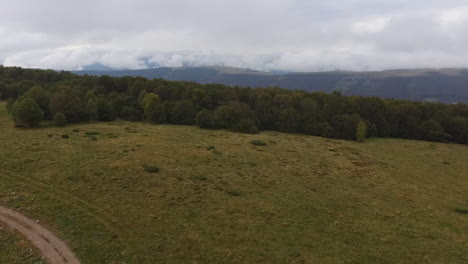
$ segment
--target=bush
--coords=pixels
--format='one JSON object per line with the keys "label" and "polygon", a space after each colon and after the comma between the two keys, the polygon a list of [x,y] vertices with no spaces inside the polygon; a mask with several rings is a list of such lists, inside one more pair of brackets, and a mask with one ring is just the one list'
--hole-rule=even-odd
{"label": "bush", "polygon": [[464,208],[457,207],[456,209],[455,207],[455,211],[461,214],[468,214],[468,209]]}
{"label": "bush", "polygon": [[233,126],[232,130],[238,132],[253,134],[259,133],[257,128],[254,120],[248,119],[242,119]]}
{"label": "bush", "polygon": [[89,131],[85,132],[86,137],[87,136],[91,136],[100,135],[100,133],[98,132],[92,131]]}
{"label": "bush", "polygon": [[60,138],[67,139],[69,138],[69,135],[65,134],[60,136],[62,137]]}
{"label": "bush", "polygon": [[67,121],[67,120],[64,114],[60,113],[56,113],[53,118],[53,120],[56,126],[62,127],[66,125]]}
{"label": "bush", "polygon": [[236,190],[228,190],[227,193],[232,196],[240,196],[242,193],[240,191]]}
{"label": "bush", "polygon": [[147,172],[150,173],[156,173],[160,171],[160,169],[158,167],[154,166],[147,166],[143,169]]}
{"label": "bush", "polygon": [[267,144],[265,141],[261,140],[253,140],[250,142],[252,145],[259,146],[266,146]]}

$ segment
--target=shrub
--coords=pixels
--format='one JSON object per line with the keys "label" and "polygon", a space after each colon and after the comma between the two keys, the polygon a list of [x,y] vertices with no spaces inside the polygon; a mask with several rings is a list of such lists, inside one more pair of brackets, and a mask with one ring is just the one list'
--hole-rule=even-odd
{"label": "shrub", "polygon": [[67,120],[64,114],[60,113],[56,113],[53,118],[53,120],[56,126],[57,126],[61,127],[66,125],[67,121]]}
{"label": "shrub", "polygon": [[228,190],[227,193],[232,196],[240,196],[242,193],[240,191],[236,190]]}
{"label": "shrub", "polygon": [[468,214],[468,209],[464,208],[457,207],[456,209],[455,207],[455,211],[461,214]]}
{"label": "shrub", "polygon": [[213,150],[216,148],[213,146],[209,146],[208,145],[207,150]]}
{"label": "shrub", "polygon": [[100,133],[98,132],[92,131],[89,131],[85,132],[86,137],[87,136],[91,136],[100,135]]}
{"label": "shrub", "polygon": [[242,119],[233,126],[232,130],[238,132],[253,134],[259,133],[258,132],[258,130],[254,120],[250,119]]}
{"label": "shrub", "polygon": [[69,138],[69,135],[65,134],[60,136],[62,137],[60,138],[67,139]]}
{"label": "shrub", "polygon": [[205,176],[199,175],[194,176],[190,177],[193,179],[191,180],[198,181],[206,181],[207,179],[207,177]]}
{"label": "shrub", "polygon": [[253,140],[250,142],[252,145],[259,146],[266,146],[267,144],[265,141],[261,140]]}
{"label": "shrub", "polygon": [[147,172],[150,173],[156,173],[160,171],[160,169],[158,167],[154,166],[147,166],[143,169]]}

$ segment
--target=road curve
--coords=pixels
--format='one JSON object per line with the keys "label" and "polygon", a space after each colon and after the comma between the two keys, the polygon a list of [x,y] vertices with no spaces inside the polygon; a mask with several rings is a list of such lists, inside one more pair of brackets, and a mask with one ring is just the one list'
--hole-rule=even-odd
{"label": "road curve", "polygon": [[31,241],[34,246],[38,248],[45,259],[51,264],[80,264],[79,260],[75,256],[66,244],[52,233],[34,221],[10,209],[0,206],[0,221],[23,234],[27,239]]}

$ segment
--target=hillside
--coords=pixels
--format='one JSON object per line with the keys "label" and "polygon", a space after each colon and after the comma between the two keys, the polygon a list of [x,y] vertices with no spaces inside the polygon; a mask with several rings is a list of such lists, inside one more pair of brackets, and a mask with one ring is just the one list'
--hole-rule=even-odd
{"label": "hillside", "polygon": [[[57,129],[46,122],[36,129],[17,129],[0,104],[0,204],[15,209],[46,226],[67,242],[83,263],[366,263],[466,263],[468,259],[468,224],[466,212],[468,205],[468,162],[468,146],[396,139],[370,139],[362,143],[267,131],[257,135],[242,134],[220,130],[204,130],[190,126],[154,125],[121,121],[78,124]],[[268,144],[263,147],[251,145],[251,140],[263,140]],[[158,174],[144,171],[147,166],[159,166]]]}
{"label": "hillside", "polygon": [[107,75],[116,77],[127,76],[140,76],[152,79],[157,78],[182,81],[193,81],[201,83],[216,83],[234,86],[267,87],[278,87],[297,90],[330,92],[334,90],[340,90],[346,95],[374,96],[388,98],[408,99],[418,101],[435,101],[449,103],[461,102],[468,103],[468,71],[463,69],[443,69],[437,70],[429,69],[407,70],[393,70],[377,72],[328,72],[304,73],[274,74],[249,70],[226,67],[182,67],[178,68],[160,68],[140,70],[110,71],[80,71],[74,72],[81,75]]}

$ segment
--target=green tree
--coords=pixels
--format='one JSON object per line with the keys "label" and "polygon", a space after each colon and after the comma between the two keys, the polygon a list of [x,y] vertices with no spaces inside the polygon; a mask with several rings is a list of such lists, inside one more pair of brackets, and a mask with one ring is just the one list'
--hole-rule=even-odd
{"label": "green tree", "polygon": [[320,134],[320,136],[328,138],[330,138],[334,137],[335,133],[335,132],[332,126],[327,122],[321,125]]}
{"label": "green tree", "polygon": [[195,105],[203,107],[204,105],[204,100],[205,94],[203,90],[199,88],[195,88],[192,93],[192,100]]}
{"label": "green tree", "polygon": [[49,94],[39,85],[35,85],[24,94],[23,97],[28,97],[34,99],[37,103],[38,105],[44,113],[45,117],[50,119],[49,105],[50,99]]}
{"label": "green tree", "polygon": [[230,129],[236,122],[236,112],[234,108],[233,107],[224,105],[225,106],[221,106],[217,109],[216,110],[213,115],[213,124],[214,128],[226,129]]}
{"label": "green tree", "polygon": [[258,97],[257,103],[256,101],[255,114],[256,116],[259,121],[260,128],[263,129],[276,130],[277,128],[277,108],[274,104],[272,99],[270,95],[264,94],[263,94]]}
{"label": "green tree", "polygon": [[299,115],[295,109],[293,108],[286,108],[281,111],[278,120],[278,129],[283,132],[293,133],[297,132],[298,129],[300,124],[300,119]]}
{"label": "green tree", "polygon": [[93,91],[91,90],[87,90],[85,97],[86,102],[90,102],[88,101],[91,100],[96,101],[97,99],[97,98]]}
{"label": "green tree", "polygon": [[112,107],[105,97],[101,96],[99,97],[98,98],[96,103],[97,111],[97,116],[98,120],[103,121],[111,121],[115,120],[115,114]]}
{"label": "green tree", "polygon": [[442,142],[446,141],[449,137],[449,136],[444,130],[442,126],[436,121],[432,119],[423,123],[421,128],[424,135],[424,139],[432,141],[437,141]]}
{"label": "green tree", "polygon": [[13,106],[15,102],[15,99],[13,98],[9,98],[7,101],[6,105],[6,109],[8,113],[11,113]]}
{"label": "green tree", "polygon": [[148,93],[144,98],[141,105],[144,110],[144,116],[147,121],[158,124],[165,123],[167,120],[166,112],[159,96],[153,93]]}
{"label": "green tree", "polygon": [[86,104],[85,109],[86,114],[87,114],[89,122],[90,121],[94,121],[98,119],[98,110],[97,105],[94,99],[90,98]]}
{"label": "green tree", "polygon": [[185,100],[183,101],[177,101],[172,109],[171,116],[171,121],[176,124],[191,125],[193,122],[196,112],[195,108],[192,103],[192,102]]}
{"label": "green tree", "polygon": [[195,121],[196,125],[197,125],[202,128],[213,128],[213,113],[210,111],[206,109],[202,109],[196,116]]}
{"label": "green tree", "polygon": [[372,124],[368,130],[368,137],[372,138],[373,137],[378,137],[378,130],[376,125],[374,124]]}
{"label": "green tree", "polygon": [[13,107],[11,112],[16,126],[34,126],[38,124],[42,121],[44,116],[44,112],[40,108],[34,99],[30,98],[26,98],[16,102]]}
{"label": "green tree", "polygon": [[163,105],[161,104],[157,104],[157,105],[150,107],[147,108],[145,112],[147,122],[148,121],[157,124],[161,124],[166,123],[167,119],[166,112]]}
{"label": "green tree", "polygon": [[137,101],[140,106],[143,106],[143,102],[144,98],[149,94],[144,90],[143,90],[139,93],[138,98],[138,100]]}
{"label": "green tree", "polygon": [[356,139],[358,142],[362,142],[366,137],[367,133],[367,127],[364,121],[360,119],[357,125],[356,132]]}
{"label": "green tree", "polygon": [[80,91],[75,89],[71,87],[62,87],[58,92],[52,94],[49,107],[52,114],[59,113],[63,113],[66,117],[69,122],[76,122],[86,118],[86,115],[80,95]]}
{"label": "green tree", "polygon": [[120,115],[122,119],[129,121],[137,121],[141,120],[141,112],[137,109],[134,107],[128,106],[124,106],[122,110]]}
{"label": "green tree", "polygon": [[61,127],[66,125],[67,121],[66,116],[64,114],[60,113],[56,113],[53,118],[53,120],[56,126],[57,126]]}

